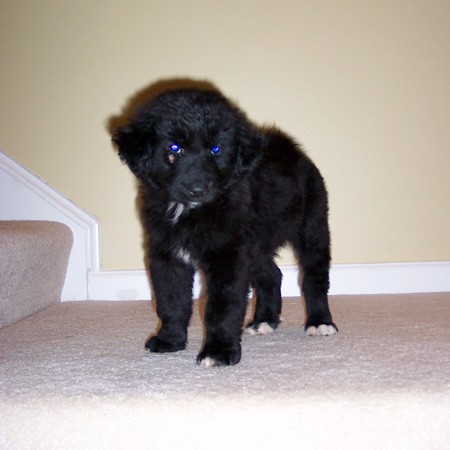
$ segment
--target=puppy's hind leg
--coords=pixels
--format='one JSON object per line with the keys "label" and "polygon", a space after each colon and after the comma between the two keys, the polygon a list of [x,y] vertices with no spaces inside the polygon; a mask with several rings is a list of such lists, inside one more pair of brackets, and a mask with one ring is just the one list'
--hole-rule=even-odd
{"label": "puppy's hind leg", "polygon": [[303,272],[302,291],[305,301],[307,317],[305,325],[305,330],[308,336],[312,336],[321,335],[326,336],[335,334],[338,330],[336,325],[333,322],[328,302],[329,272],[324,262],[325,257],[319,249],[317,252],[304,253],[302,259]]}
{"label": "puppy's hind leg", "polygon": [[257,334],[262,335],[272,333],[277,327],[280,322],[281,306],[282,302],[281,295],[281,281],[282,277],[281,272],[272,259],[268,259],[261,264],[253,271],[252,284],[254,286],[256,295],[256,305],[253,319],[246,327],[245,332],[252,335]]}
{"label": "puppy's hind leg", "polygon": [[307,316],[305,326],[306,333],[311,336],[322,335],[331,335],[337,333],[337,327],[333,322],[328,302],[329,276],[330,261],[331,257],[330,250],[330,236],[328,222],[328,214],[327,195],[323,180],[315,166],[308,186],[305,212],[296,241],[292,242],[298,254],[303,271],[302,291],[305,301]]}

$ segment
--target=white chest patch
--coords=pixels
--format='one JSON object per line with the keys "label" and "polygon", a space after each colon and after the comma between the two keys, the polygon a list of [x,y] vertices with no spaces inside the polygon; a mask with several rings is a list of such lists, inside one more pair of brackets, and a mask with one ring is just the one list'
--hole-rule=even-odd
{"label": "white chest patch", "polygon": [[191,255],[188,251],[183,248],[179,248],[175,253],[175,255],[180,261],[185,263],[186,264],[192,264],[193,266],[193,262],[191,256]]}

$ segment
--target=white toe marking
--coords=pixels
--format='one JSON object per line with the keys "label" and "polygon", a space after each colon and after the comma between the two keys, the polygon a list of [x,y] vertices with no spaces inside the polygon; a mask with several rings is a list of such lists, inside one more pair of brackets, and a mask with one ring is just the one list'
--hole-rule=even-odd
{"label": "white toe marking", "polygon": [[328,325],[322,324],[317,327],[313,326],[308,327],[306,330],[306,334],[309,336],[328,336],[333,335],[337,333],[337,331],[332,325]]}
{"label": "white toe marking", "polygon": [[311,326],[307,328],[306,331],[307,336],[316,336],[317,334],[317,328],[315,326]]}
{"label": "white toe marking", "polygon": [[328,336],[333,335],[337,333],[336,329],[331,325],[327,325],[321,324],[317,329],[319,335],[324,336]]}
{"label": "white toe marking", "polygon": [[203,367],[207,368],[214,367],[216,363],[216,362],[213,358],[209,357],[206,357],[201,361],[200,366]]}
{"label": "white toe marking", "polygon": [[258,325],[257,329],[250,327],[248,327],[244,330],[246,334],[253,335],[266,335],[274,332],[275,331],[268,323],[264,322],[263,322]]}
{"label": "white toe marking", "polygon": [[269,334],[274,332],[274,330],[268,323],[264,322],[259,325],[257,330],[258,334],[264,335]]}
{"label": "white toe marking", "polygon": [[247,334],[252,335],[256,335],[257,333],[258,332],[254,329],[250,327],[246,327],[248,328],[245,328],[244,332]]}

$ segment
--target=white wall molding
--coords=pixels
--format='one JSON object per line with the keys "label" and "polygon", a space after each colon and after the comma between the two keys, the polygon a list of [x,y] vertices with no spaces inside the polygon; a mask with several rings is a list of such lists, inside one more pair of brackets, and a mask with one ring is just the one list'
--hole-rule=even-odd
{"label": "white wall molding", "polygon": [[[331,283],[330,295],[383,294],[426,292],[445,292],[450,291],[450,262],[430,262],[426,263],[400,263],[333,265],[330,274]],[[148,300],[151,296],[147,274],[143,269],[134,271],[108,271],[90,272],[88,279],[90,300]],[[299,296],[298,277],[298,270],[296,266],[280,266],[283,276],[282,293],[283,297]],[[194,287],[194,297],[198,297],[201,287],[201,282],[197,275]]]}
{"label": "white wall molding", "polygon": [[349,294],[387,294],[429,292],[450,292],[450,261],[442,262],[427,262],[393,263],[342,265],[333,266],[330,275],[331,288],[330,293],[334,295]]}
{"label": "white wall molding", "polygon": [[0,151],[0,220],[49,220],[64,223],[73,231],[74,242],[70,257],[65,284],[62,293],[62,300],[86,300],[88,296],[88,286],[87,275],[88,271],[98,272],[100,268],[100,237],[99,226],[96,220],[69,200],[57,192],[37,176],[26,169]]}

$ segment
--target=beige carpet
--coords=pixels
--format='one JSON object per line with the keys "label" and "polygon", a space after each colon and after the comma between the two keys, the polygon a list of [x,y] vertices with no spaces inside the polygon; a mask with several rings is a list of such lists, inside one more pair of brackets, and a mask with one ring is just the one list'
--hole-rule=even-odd
{"label": "beige carpet", "polygon": [[143,342],[156,325],[156,317],[150,302],[72,302],[59,304],[0,330],[0,449],[228,449],[450,449],[450,294],[426,294],[422,295],[332,297],[331,307],[341,332],[333,337],[307,337],[302,331],[303,311],[299,299],[284,299],[283,322],[275,334],[266,336],[243,336],[243,361],[235,367],[208,369],[197,367],[195,358],[203,340],[197,302],[186,351],[168,355],[157,355],[144,352]]}

